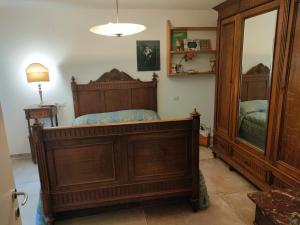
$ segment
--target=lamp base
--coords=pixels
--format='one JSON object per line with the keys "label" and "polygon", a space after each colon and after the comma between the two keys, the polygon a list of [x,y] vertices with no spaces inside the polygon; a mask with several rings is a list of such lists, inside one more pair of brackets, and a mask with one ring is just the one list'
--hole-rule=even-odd
{"label": "lamp base", "polygon": [[40,100],[40,106],[44,105],[43,104],[43,100],[42,91],[41,84],[38,84],[38,89]]}

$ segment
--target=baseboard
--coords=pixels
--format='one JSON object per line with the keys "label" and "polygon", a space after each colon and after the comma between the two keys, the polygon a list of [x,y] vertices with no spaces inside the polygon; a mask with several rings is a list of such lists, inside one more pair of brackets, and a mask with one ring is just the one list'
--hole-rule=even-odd
{"label": "baseboard", "polygon": [[31,153],[23,153],[19,154],[13,154],[9,156],[13,159],[30,158],[31,158]]}

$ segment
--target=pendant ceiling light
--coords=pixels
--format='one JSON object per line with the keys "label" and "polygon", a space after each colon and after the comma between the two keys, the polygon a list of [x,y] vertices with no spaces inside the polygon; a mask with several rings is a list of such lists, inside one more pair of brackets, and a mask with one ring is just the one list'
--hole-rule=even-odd
{"label": "pendant ceiling light", "polygon": [[110,36],[116,36],[118,37],[131,35],[139,33],[145,30],[147,28],[144,26],[139,24],[127,23],[119,23],[119,13],[118,0],[116,0],[116,6],[117,22],[115,23],[110,23],[102,25],[92,27],[90,30],[91,32],[99,35]]}

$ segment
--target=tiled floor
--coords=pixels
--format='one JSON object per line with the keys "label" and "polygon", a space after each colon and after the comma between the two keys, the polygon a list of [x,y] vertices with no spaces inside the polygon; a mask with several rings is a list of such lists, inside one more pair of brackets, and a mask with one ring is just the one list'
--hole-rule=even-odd
{"label": "tiled floor", "polygon": [[[108,210],[97,215],[66,220],[57,222],[56,225],[153,225],[251,225],[254,217],[255,206],[246,196],[247,193],[257,191],[257,189],[241,176],[235,172],[229,171],[228,166],[220,160],[212,158],[211,150],[206,148],[201,148],[200,155],[200,167],[205,177],[210,197],[210,207],[206,210],[193,213],[188,202],[181,202],[167,201],[141,204],[137,206],[127,207],[123,209],[114,209]],[[35,219],[35,212],[38,199],[38,194],[40,187],[37,168],[27,157],[22,159],[13,159],[13,166],[17,189],[29,193],[29,198],[27,206],[21,208],[21,216],[23,221],[23,225],[34,225]]]}

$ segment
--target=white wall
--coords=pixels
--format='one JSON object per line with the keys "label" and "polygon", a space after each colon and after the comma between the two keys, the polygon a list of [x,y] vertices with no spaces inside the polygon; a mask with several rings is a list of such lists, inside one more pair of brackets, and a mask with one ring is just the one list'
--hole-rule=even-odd
{"label": "white wall", "polygon": [[[143,80],[150,80],[153,72],[137,72],[136,65],[136,40],[161,40],[161,69],[159,73],[158,96],[158,106],[159,114],[164,118],[170,118],[182,116],[186,117],[196,107],[202,115],[202,122],[212,127],[214,114],[214,77],[210,76],[198,77],[187,77],[169,78],[166,74],[166,20],[170,19],[175,26],[216,26],[217,15],[213,10],[203,11],[148,10],[121,10],[120,20],[136,22],[146,25],[148,29],[144,32],[134,36],[118,38],[101,37],[93,34],[88,31],[91,26],[108,22],[112,20],[114,15],[111,10],[98,10],[78,8],[27,8],[14,9],[0,9],[0,97],[3,107],[9,145],[11,154],[25,153],[30,152],[27,136],[27,128],[23,108],[28,105],[38,103],[37,86],[26,83],[25,69],[31,62],[40,62],[49,68],[51,82],[43,85],[45,102],[56,102],[65,106],[60,108],[59,115],[60,123],[65,125],[70,123],[74,117],[70,85],[71,76],[75,76],[79,82],[85,82],[97,78],[103,73],[113,68],[117,68]],[[178,95],[179,100],[175,101]]]}
{"label": "white wall", "polygon": [[244,34],[243,57],[243,73],[247,73],[252,67],[258,65],[256,64],[262,63],[267,66],[271,69],[272,67],[274,47],[275,37],[276,32],[277,14],[277,10],[275,10],[270,12],[246,19],[245,22]]}

